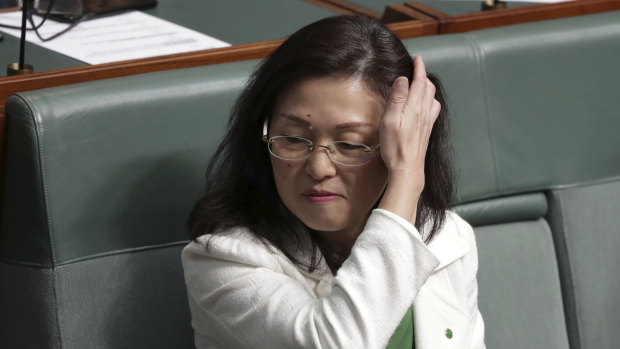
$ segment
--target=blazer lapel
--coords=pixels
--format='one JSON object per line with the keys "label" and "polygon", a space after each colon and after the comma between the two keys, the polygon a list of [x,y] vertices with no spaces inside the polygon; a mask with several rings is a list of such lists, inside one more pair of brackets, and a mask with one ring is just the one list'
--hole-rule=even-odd
{"label": "blazer lapel", "polygon": [[429,249],[440,262],[434,271],[437,271],[447,266],[467,254],[471,249],[468,243],[459,236],[456,232],[456,227],[453,222],[450,222],[448,226],[430,242],[427,246]]}
{"label": "blazer lapel", "polygon": [[473,321],[459,308],[460,304],[455,304],[456,297],[447,273],[440,272],[433,275],[420,291],[414,303],[414,329],[416,349],[434,349],[453,348],[458,349],[467,348],[471,339]]}
{"label": "blazer lapel", "polygon": [[473,322],[462,308],[464,304],[460,304],[461,297],[457,295],[450,278],[450,274],[443,269],[459,259],[469,252],[470,248],[466,241],[463,241],[454,230],[456,226],[447,226],[439,235],[428,244],[428,248],[439,259],[440,263],[421,289],[416,298],[413,305],[414,319],[415,349],[461,348],[468,347],[472,330]]}

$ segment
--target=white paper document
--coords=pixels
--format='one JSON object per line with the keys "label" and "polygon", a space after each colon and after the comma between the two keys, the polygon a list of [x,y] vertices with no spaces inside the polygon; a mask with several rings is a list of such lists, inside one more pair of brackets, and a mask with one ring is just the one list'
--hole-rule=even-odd
{"label": "white paper document", "polygon": [[[33,31],[27,31],[26,37],[27,41],[76,59],[89,64],[98,64],[201,50],[230,46],[230,44],[198,32],[138,11],[132,11],[114,15],[83,21],[66,33],[52,40],[46,42],[40,41]],[[40,35],[44,38],[48,38],[68,27],[68,23],[62,23],[48,19],[39,29]],[[0,23],[21,26],[21,12],[0,13]],[[4,32],[19,38],[20,30],[0,28]],[[41,17],[34,16],[35,25],[41,22]]]}

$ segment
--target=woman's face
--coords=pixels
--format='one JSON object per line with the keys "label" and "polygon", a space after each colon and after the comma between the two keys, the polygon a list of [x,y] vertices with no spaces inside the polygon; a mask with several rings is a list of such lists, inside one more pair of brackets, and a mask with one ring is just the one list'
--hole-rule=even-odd
{"label": "woman's face", "polygon": [[[346,243],[354,240],[364,227],[370,211],[386,187],[388,172],[378,152],[373,153],[369,162],[361,166],[347,166],[335,163],[329,157],[326,148],[317,147],[307,159],[294,161],[284,160],[271,156],[271,162],[278,193],[286,207],[310,228],[316,230],[331,244]],[[382,99],[368,89],[361,80],[334,77],[327,77],[303,81],[280,93],[270,120],[269,137],[284,135],[302,137],[322,146],[333,141],[347,141],[361,143],[372,147],[379,144],[379,126],[384,106]]]}

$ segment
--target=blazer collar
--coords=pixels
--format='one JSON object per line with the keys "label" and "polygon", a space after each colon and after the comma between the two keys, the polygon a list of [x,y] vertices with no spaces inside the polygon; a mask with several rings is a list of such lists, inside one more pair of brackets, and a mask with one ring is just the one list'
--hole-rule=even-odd
{"label": "blazer collar", "polygon": [[467,241],[459,233],[455,222],[451,219],[446,219],[444,227],[438,235],[433,238],[427,246],[432,253],[440,262],[435,271],[442,269],[448,265],[466,255],[471,249]]}
{"label": "blazer collar", "polygon": [[458,260],[470,251],[472,247],[468,241],[457,228],[456,222],[452,219],[447,219],[443,230],[427,246],[440,262],[431,276],[420,290],[414,302],[414,319],[415,347],[421,349],[432,349],[436,348],[457,349],[468,347],[471,337],[473,322],[464,308],[466,305],[462,303],[462,297],[454,287],[452,278],[449,273],[443,272],[443,268]]}

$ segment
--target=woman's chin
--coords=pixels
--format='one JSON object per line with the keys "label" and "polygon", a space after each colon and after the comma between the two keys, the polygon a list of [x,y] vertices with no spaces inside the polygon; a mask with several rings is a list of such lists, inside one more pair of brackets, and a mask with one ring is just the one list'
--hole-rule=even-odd
{"label": "woman's chin", "polygon": [[309,228],[315,231],[320,232],[332,232],[341,231],[345,226],[344,224],[335,222],[331,222],[324,220],[318,220],[314,219],[310,220],[306,220],[302,219],[302,222]]}

